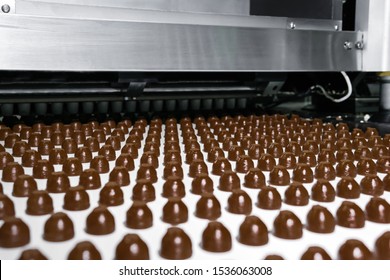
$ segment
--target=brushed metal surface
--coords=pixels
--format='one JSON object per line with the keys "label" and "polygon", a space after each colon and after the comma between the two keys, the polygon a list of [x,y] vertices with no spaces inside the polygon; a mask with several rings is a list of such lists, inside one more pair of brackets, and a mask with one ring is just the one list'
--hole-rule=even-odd
{"label": "brushed metal surface", "polygon": [[357,32],[341,32],[229,27],[130,22],[66,19],[9,15],[0,17],[0,70],[43,70],[74,71],[341,71],[339,70],[352,71],[360,70],[361,61],[357,50],[346,51],[343,46],[345,41],[357,41]]}

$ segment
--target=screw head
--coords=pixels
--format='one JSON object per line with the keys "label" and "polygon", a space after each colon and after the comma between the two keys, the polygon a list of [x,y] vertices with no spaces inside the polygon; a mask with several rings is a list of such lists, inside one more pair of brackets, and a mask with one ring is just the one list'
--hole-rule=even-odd
{"label": "screw head", "polygon": [[7,4],[3,4],[5,5],[2,5],[1,9],[3,13],[9,13],[11,9],[11,7]]}
{"label": "screw head", "polygon": [[357,41],[355,45],[356,49],[362,50],[364,47],[364,43],[362,41],[358,41],[358,43]]}
{"label": "screw head", "polygon": [[338,31],[339,30],[339,26],[337,25],[334,26],[335,31]]}
{"label": "screw head", "polygon": [[290,29],[295,29],[296,28],[296,24],[294,22],[290,22],[289,27],[290,25]]}
{"label": "screw head", "polygon": [[348,41],[344,42],[344,49],[347,50],[351,50],[353,45],[352,42]]}

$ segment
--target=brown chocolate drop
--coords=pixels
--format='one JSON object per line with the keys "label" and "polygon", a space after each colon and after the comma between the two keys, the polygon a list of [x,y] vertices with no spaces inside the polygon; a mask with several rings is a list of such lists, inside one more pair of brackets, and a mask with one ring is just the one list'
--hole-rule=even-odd
{"label": "brown chocolate drop", "polygon": [[384,156],[377,160],[376,164],[377,170],[379,173],[383,173],[387,174],[390,173],[390,157],[388,156]]}
{"label": "brown chocolate drop", "polygon": [[334,154],[334,151],[329,149],[324,149],[322,150],[321,150],[318,156],[318,162],[328,162],[333,165],[336,164],[336,158]]}
{"label": "brown chocolate drop", "polygon": [[178,177],[182,179],[184,178],[184,174],[181,163],[179,162],[167,162],[165,165],[163,173],[163,178],[166,179],[171,176]]}
{"label": "brown chocolate drop", "polygon": [[53,142],[52,144],[51,140],[44,139],[39,142],[38,148],[38,152],[42,155],[49,155],[50,151],[54,148]]}
{"label": "brown chocolate drop", "polygon": [[369,249],[364,245],[364,243],[358,240],[354,239],[349,239],[351,240],[348,240],[339,248],[338,257],[341,260],[371,260],[373,256]]}
{"label": "brown chocolate drop", "polygon": [[54,167],[48,160],[44,160],[38,160],[36,164],[34,165],[33,170],[33,177],[37,179],[48,179],[48,178],[53,171],[54,173]]}
{"label": "brown chocolate drop", "polygon": [[169,223],[175,225],[182,223],[185,223],[188,219],[188,209],[187,207],[180,198],[169,198],[167,203],[165,204],[163,208],[162,219],[164,222]]}
{"label": "brown chocolate drop", "polygon": [[377,167],[375,163],[372,159],[363,158],[359,160],[357,164],[357,174],[365,176],[364,175],[372,174],[375,175],[377,174]]}
{"label": "brown chocolate drop", "polygon": [[126,226],[133,229],[145,229],[153,226],[153,215],[151,211],[148,207],[146,203],[147,202],[139,201],[134,201],[132,205],[126,213]]}
{"label": "brown chocolate drop", "polygon": [[240,173],[244,173],[244,174],[248,173],[250,169],[254,168],[254,165],[252,160],[249,156],[245,155],[241,155],[236,163],[236,172]]}
{"label": "brown chocolate drop", "polygon": [[121,141],[119,137],[117,136],[109,136],[105,142],[105,145],[111,146],[115,151],[117,151],[121,149]]}
{"label": "brown chocolate drop", "polygon": [[151,152],[145,152],[141,157],[140,163],[143,164],[149,164],[153,166],[154,168],[158,168],[159,164],[157,155],[155,153]]}
{"label": "brown chocolate drop", "polygon": [[116,206],[121,205],[124,203],[123,192],[120,187],[116,182],[109,182],[105,184],[105,185],[101,190],[99,195],[100,195],[99,203],[102,205],[109,207],[110,206]]}
{"label": "brown chocolate drop", "polygon": [[221,206],[217,198],[211,193],[203,193],[197,203],[196,206],[195,216],[204,219],[214,220],[218,219],[221,215]]}
{"label": "brown chocolate drop", "polygon": [[282,154],[282,155],[279,159],[279,165],[286,167],[288,169],[294,169],[296,166],[296,158],[294,154],[290,152],[286,152]]}
{"label": "brown chocolate drop", "polygon": [[80,175],[79,181],[79,185],[83,186],[84,188],[88,190],[97,189],[101,187],[101,181],[99,173],[94,169],[85,169]]}
{"label": "brown chocolate drop", "polygon": [[161,242],[161,247],[160,254],[162,258],[173,260],[182,260],[190,258],[192,254],[192,243],[190,237],[181,229],[176,227],[172,227],[168,229]]}
{"label": "brown chocolate drop", "polygon": [[76,245],[71,251],[68,256],[68,260],[102,260],[101,255],[97,249],[91,242],[87,241],[83,241],[76,244]]}
{"label": "brown chocolate drop", "polygon": [[233,145],[229,148],[228,155],[228,159],[232,161],[238,161],[240,157],[240,156],[245,155],[245,149],[244,151],[243,147],[237,145]]}
{"label": "brown chocolate drop", "polygon": [[197,174],[204,173],[208,173],[208,169],[206,163],[202,160],[195,160],[190,164],[189,169],[189,173],[188,175],[193,178],[195,178]]}
{"label": "brown chocolate drop", "polygon": [[64,172],[60,171],[61,172],[52,172],[48,177],[46,189],[49,193],[65,193],[70,187],[70,181],[68,177]]}
{"label": "brown chocolate drop", "polygon": [[10,217],[15,216],[15,209],[13,201],[7,196],[3,194],[0,191],[0,220],[2,220],[6,218],[6,217]]}
{"label": "brown chocolate drop", "polygon": [[337,185],[337,196],[342,198],[351,199],[355,199],[360,197],[361,190],[359,185],[355,180],[354,178],[348,177],[344,177],[342,178],[341,178]]}
{"label": "brown chocolate drop", "polygon": [[136,234],[127,234],[117,246],[116,249],[116,257],[114,257],[118,260],[149,260],[149,251],[147,246],[145,242]]}
{"label": "brown chocolate drop", "polygon": [[244,186],[248,188],[257,189],[258,189],[262,188],[266,186],[265,179],[265,177],[261,170],[257,168],[251,168],[244,178]]}
{"label": "brown chocolate drop", "polygon": [[336,177],[336,172],[332,164],[328,162],[320,162],[316,167],[315,169],[314,176],[317,179],[322,179],[330,181],[334,180]]}
{"label": "brown chocolate drop", "polygon": [[5,248],[11,248],[22,247],[30,242],[30,232],[29,228],[20,218],[12,217],[5,217],[4,222],[0,228],[0,247]]}
{"label": "brown chocolate drop", "polygon": [[309,247],[304,253],[301,258],[301,260],[331,260],[331,258],[327,252],[322,248],[321,247],[313,246],[314,247]]}
{"label": "brown chocolate drop", "polygon": [[[37,161],[42,159],[40,153],[34,150],[26,150],[22,157],[22,166],[27,167],[33,167],[37,162]],[[1,159],[0,159],[0,170],[2,169],[1,166]],[[1,158],[1,156],[0,154],[0,158]]]}
{"label": "brown chocolate drop", "polygon": [[372,148],[372,157],[375,159],[380,159],[381,157],[388,156],[390,155],[387,147],[383,145],[378,145]]}
{"label": "brown chocolate drop", "polygon": [[268,186],[267,186],[263,188],[259,191],[258,198],[257,206],[262,209],[271,210],[276,210],[281,208],[282,201],[281,197],[279,193],[275,188]]}
{"label": "brown chocolate drop", "polygon": [[152,183],[156,183],[158,179],[156,169],[152,166],[148,164],[141,164],[141,165],[138,171],[137,172],[137,181],[145,179],[151,181]]}
{"label": "brown chocolate drop", "polygon": [[308,213],[307,216],[306,224],[306,228],[310,231],[318,233],[332,233],[335,229],[336,222],[335,219],[328,209],[319,205],[314,205]]}
{"label": "brown chocolate drop", "polygon": [[354,154],[355,158],[355,160],[359,160],[363,158],[365,158],[372,159],[373,157],[371,150],[367,147],[360,147],[356,149]]}
{"label": "brown chocolate drop", "polygon": [[122,153],[117,159],[115,165],[118,166],[122,166],[126,168],[128,172],[129,171],[133,171],[135,169],[134,160],[132,156],[130,154]]}
{"label": "brown chocolate drop", "polygon": [[366,211],[366,219],[371,222],[387,224],[390,223],[390,205],[385,199],[378,197],[373,197],[367,204],[365,209]]}
{"label": "brown chocolate drop", "polygon": [[99,141],[98,142],[97,138],[93,137],[88,137],[90,138],[87,138],[84,144],[84,147],[86,147],[92,152],[98,152],[100,148]]}
{"label": "brown chocolate drop", "polygon": [[39,143],[43,140],[43,138],[41,134],[36,132],[32,132],[34,133],[31,133],[28,139],[28,144],[32,147],[38,147]]}
{"label": "brown chocolate drop", "polygon": [[361,180],[360,185],[362,193],[365,194],[373,196],[381,196],[384,192],[384,186],[382,180],[376,175],[368,174]]}
{"label": "brown chocolate drop", "polygon": [[53,205],[53,201],[48,192],[47,191],[43,191],[39,190],[41,191],[35,191],[31,193],[27,201],[27,204],[26,213],[30,215],[44,215],[52,213],[54,210]]}
{"label": "brown chocolate drop", "polygon": [[78,148],[75,154],[75,157],[79,159],[81,163],[87,163],[91,162],[92,158],[92,154],[91,150],[87,147],[82,147]]}
{"label": "brown chocolate drop", "polygon": [[293,180],[297,182],[304,183],[309,183],[313,182],[314,178],[313,172],[309,165],[308,164],[298,163],[296,167],[293,171]]}
{"label": "brown chocolate drop", "polygon": [[275,236],[280,238],[287,239],[299,239],[302,237],[303,233],[303,226],[300,220],[299,219],[293,212],[289,211],[281,211],[274,221],[274,228],[273,232]]}
{"label": "brown chocolate drop", "polygon": [[291,141],[287,146],[285,149],[285,152],[291,152],[295,156],[299,156],[301,153],[301,147],[297,142]]}
{"label": "brown chocolate drop", "polygon": [[315,201],[322,202],[331,202],[335,200],[336,193],[333,187],[330,183],[329,181],[321,179],[320,179],[316,181],[311,190],[311,199]]}
{"label": "brown chocolate drop", "polygon": [[8,163],[14,162],[14,159],[12,155],[11,155],[7,152],[0,152],[0,170],[4,170],[4,169]]}
{"label": "brown chocolate drop", "polygon": [[135,144],[129,143],[130,144],[125,144],[125,146],[121,149],[121,153],[127,153],[131,155],[134,159],[138,158],[138,148]]}
{"label": "brown chocolate drop", "polygon": [[264,245],[268,243],[268,230],[265,224],[258,217],[254,216],[247,216],[244,221],[240,226],[239,231],[238,241],[243,244],[251,246],[260,246]]}
{"label": "brown chocolate drop", "polygon": [[3,182],[15,182],[18,178],[19,176],[24,175],[24,171],[23,167],[16,162],[8,162],[4,168],[3,171],[2,178]]}
{"label": "brown chocolate drop", "polygon": [[298,160],[299,164],[300,163],[309,165],[311,167],[315,167],[317,163],[316,156],[314,152],[305,150],[299,155]]}
{"label": "brown chocolate drop", "polygon": [[252,144],[249,149],[248,151],[248,155],[252,158],[250,159],[257,160],[264,152],[264,148],[259,144]]}
{"label": "brown chocolate drop", "polygon": [[29,250],[24,250],[21,254],[19,258],[19,260],[47,260],[47,257],[40,252],[39,250],[35,249],[27,249]]}
{"label": "brown chocolate drop", "polygon": [[203,153],[197,147],[186,152],[186,158],[185,162],[188,164],[191,164],[193,161],[198,160],[203,160]]}
{"label": "brown chocolate drop", "polygon": [[74,228],[72,220],[63,212],[59,212],[52,215],[46,222],[44,228],[44,232],[43,237],[46,241],[55,242],[60,242],[72,239],[74,236]]}
{"label": "brown chocolate drop", "polygon": [[12,149],[13,150],[12,155],[16,157],[22,157],[26,150],[30,150],[31,149],[29,145],[26,142],[22,141],[16,141]]}
{"label": "brown chocolate drop", "polygon": [[269,175],[270,180],[269,181],[270,184],[278,186],[286,186],[290,184],[290,175],[286,168],[283,166],[276,165],[272,170]]}
{"label": "brown chocolate drop", "polygon": [[64,203],[63,207],[65,210],[74,211],[80,211],[88,209],[90,207],[90,203],[89,196],[84,187],[80,186],[76,186],[78,187],[73,187],[69,189],[66,193],[64,197]]}
{"label": "brown chocolate drop", "polygon": [[181,178],[173,176],[169,176],[171,177],[168,177],[163,185],[163,187],[162,196],[166,198],[175,197],[183,198],[184,197],[186,193],[184,184]]}
{"label": "brown chocolate drop", "polygon": [[128,186],[130,183],[130,177],[129,173],[125,167],[121,166],[117,166],[115,167],[114,167],[109,176],[109,181],[114,182],[116,182],[119,186],[123,187],[124,186]]}
{"label": "brown chocolate drop", "polygon": [[267,153],[271,155],[275,158],[280,158],[283,153],[283,149],[282,145],[281,145],[277,143],[271,143],[271,144],[267,149]]}
{"label": "brown chocolate drop", "polygon": [[387,231],[378,238],[375,243],[375,248],[376,258],[380,260],[390,260],[390,231]]}
{"label": "brown chocolate drop", "polygon": [[98,206],[89,214],[86,220],[86,232],[93,235],[106,235],[112,233],[115,229],[115,221],[114,217],[107,208],[108,207],[102,206]]}
{"label": "brown chocolate drop", "polygon": [[111,145],[103,145],[100,149],[98,153],[99,155],[103,156],[109,161],[114,161],[116,159],[116,155],[115,150]]}
{"label": "brown chocolate drop", "polygon": [[139,179],[133,189],[133,191],[132,200],[136,201],[138,200],[147,202],[154,201],[156,197],[155,194],[155,190],[153,186],[151,181],[147,179]]}
{"label": "brown chocolate drop", "polygon": [[199,195],[203,194],[204,193],[212,193],[214,190],[213,186],[213,182],[211,178],[205,173],[200,173],[194,178],[192,182],[191,189],[192,193]]}
{"label": "brown chocolate drop", "polygon": [[49,162],[54,165],[61,165],[65,163],[68,158],[67,154],[64,149],[60,148],[53,148],[49,153]]}
{"label": "brown chocolate drop", "polygon": [[4,147],[7,148],[13,148],[13,146],[14,146],[16,142],[21,141],[21,138],[15,133],[11,133],[5,138],[4,143]]}
{"label": "brown chocolate drop", "polygon": [[279,255],[267,255],[264,260],[284,260],[284,258]]}
{"label": "brown chocolate drop", "polygon": [[28,175],[19,175],[17,179],[15,181],[13,186],[13,190],[12,195],[16,197],[28,197],[33,191],[37,190],[37,183],[32,176]]}
{"label": "brown chocolate drop", "polygon": [[229,160],[223,157],[218,157],[213,163],[212,170],[212,174],[219,176],[220,176],[225,173],[224,172],[233,170],[229,161]]}
{"label": "brown chocolate drop", "polygon": [[350,228],[363,228],[365,224],[365,215],[363,211],[359,206],[352,202],[348,201],[344,201],[338,209],[336,213],[337,220],[337,224],[340,226]]}
{"label": "brown chocolate drop", "polygon": [[263,171],[271,171],[276,166],[276,162],[274,157],[269,154],[262,154],[259,159],[258,162],[258,168]]}
{"label": "brown chocolate drop", "polygon": [[55,145],[59,145],[58,146],[62,145],[62,144],[65,139],[65,138],[61,131],[57,131],[53,132],[53,133],[50,138],[52,143]]}
{"label": "brown chocolate drop", "polygon": [[108,173],[110,170],[109,163],[107,159],[103,156],[95,156],[92,160],[90,164],[90,168],[93,169],[94,169],[100,174]]}
{"label": "brown chocolate drop", "polygon": [[63,166],[62,170],[69,176],[78,176],[82,173],[83,169],[82,164],[79,158],[68,158],[63,165]]}
{"label": "brown chocolate drop", "polygon": [[287,204],[297,206],[303,206],[308,204],[309,202],[309,196],[308,192],[304,186],[300,183],[296,182],[294,182],[286,189],[285,193],[285,197],[284,202]]}
{"label": "brown chocolate drop", "polygon": [[209,222],[209,223],[204,231],[203,230],[201,247],[205,250],[211,252],[226,252],[231,250],[232,246],[232,240],[231,235],[229,231],[222,223],[218,222]]}
{"label": "brown chocolate drop", "polygon": [[237,174],[233,171],[226,171],[219,179],[219,186],[218,188],[222,191],[226,192],[230,192],[234,190],[235,189],[239,189],[240,187],[240,179]]}
{"label": "brown chocolate drop", "polygon": [[228,199],[227,211],[231,213],[238,214],[249,215],[252,211],[252,202],[250,196],[244,191],[240,189],[234,189]]}

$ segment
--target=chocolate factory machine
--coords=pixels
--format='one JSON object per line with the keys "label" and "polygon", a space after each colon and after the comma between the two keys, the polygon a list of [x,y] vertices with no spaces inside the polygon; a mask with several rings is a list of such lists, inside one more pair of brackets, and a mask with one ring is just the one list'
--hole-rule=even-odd
{"label": "chocolate factory machine", "polygon": [[390,0],[0,0],[0,258],[99,259],[239,259],[245,256],[252,259],[314,259],[389,259],[390,187]]}

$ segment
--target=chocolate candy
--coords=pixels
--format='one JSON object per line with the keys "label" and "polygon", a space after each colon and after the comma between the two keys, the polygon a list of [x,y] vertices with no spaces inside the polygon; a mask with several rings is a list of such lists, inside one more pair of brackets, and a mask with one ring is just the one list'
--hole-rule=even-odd
{"label": "chocolate candy", "polygon": [[271,143],[271,145],[269,145],[267,149],[267,153],[271,155],[275,158],[280,158],[283,153],[283,149],[282,145],[281,145],[277,143]]}
{"label": "chocolate candy", "polygon": [[317,179],[323,179],[329,181],[334,180],[336,177],[336,172],[333,166],[330,162],[321,162],[316,166],[314,176]]}
{"label": "chocolate candy", "polygon": [[122,166],[126,168],[128,172],[129,171],[133,171],[135,168],[134,161],[133,157],[129,154],[125,153],[122,153],[117,159],[115,163],[116,166]]}
{"label": "chocolate candy", "polygon": [[296,158],[294,154],[290,152],[284,152],[279,159],[279,165],[286,167],[288,169],[294,169],[296,166]]}
{"label": "chocolate candy", "polygon": [[357,164],[357,173],[360,175],[370,175],[368,174],[376,175],[377,173],[377,167],[375,163],[372,159],[364,158],[363,158],[359,160]]}
{"label": "chocolate candy", "polygon": [[266,226],[258,217],[254,216],[247,216],[244,221],[240,226],[239,231],[238,241],[243,244],[253,246],[260,246],[264,245],[268,243],[268,230]]}
{"label": "chocolate candy", "polygon": [[68,177],[65,173],[66,172],[59,171],[61,172],[52,172],[48,177],[46,189],[49,193],[63,193],[67,191],[70,187],[70,181]]}
{"label": "chocolate candy", "polygon": [[91,242],[87,241],[83,241],[76,244],[74,248],[71,251],[68,256],[68,260],[102,260],[101,255],[97,249]]}
{"label": "chocolate candy", "polygon": [[72,220],[63,212],[59,212],[52,215],[46,222],[44,228],[44,232],[43,237],[46,241],[55,242],[60,242],[72,239],[74,236],[74,228]]}
{"label": "chocolate candy", "polygon": [[14,162],[14,160],[13,156],[8,153],[4,151],[2,152],[0,152],[0,170],[4,170],[4,169],[8,163]]}
{"label": "chocolate candy", "polygon": [[15,215],[15,209],[13,201],[7,196],[1,193],[0,194],[0,220],[2,220],[6,218],[7,217],[11,217]]}
{"label": "chocolate candy", "polygon": [[358,240],[354,239],[350,239],[345,242],[340,248],[338,254],[339,259],[344,260],[371,260],[373,256],[369,249],[364,245],[364,243]]}
{"label": "chocolate candy", "polygon": [[344,227],[351,228],[363,228],[365,224],[365,215],[363,211],[359,206],[352,202],[348,201],[344,201],[338,209],[336,213],[337,220],[337,224]]}
{"label": "chocolate candy", "polygon": [[365,194],[375,196],[381,196],[384,192],[384,188],[382,180],[376,175],[370,174],[368,174],[361,180],[360,185],[362,193]]}
{"label": "chocolate candy", "polygon": [[38,152],[42,155],[49,155],[50,151],[54,148],[53,142],[52,144],[51,140],[44,139],[40,141],[38,145]]}
{"label": "chocolate candy", "polygon": [[130,183],[130,178],[129,173],[125,167],[121,166],[116,166],[111,172],[109,176],[109,180],[113,182],[115,182],[120,186],[128,186]]}
{"label": "chocolate candy", "polygon": [[108,207],[111,206],[116,206],[120,205],[124,203],[123,192],[120,187],[116,182],[109,182],[105,184],[105,186],[101,189],[100,194],[99,203]]}
{"label": "chocolate candy", "polygon": [[258,166],[257,166],[260,170],[265,171],[269,171],[273,170],[276,165],[276,162],[274,157],[269,154],[262,154],[259,159],[258,162]]}
{"label": "chocolate candy", "polygon": [[95,189],[97,189],[101,187],[101,180],[98,172],[94,169],[85,169],[81,174],[79,180],[79,185],[83,186],[86,189],[90,190]]}
{"label": "chocolate candy", "polygon": [[240,187],[240,180],[237,174],[233,171],[229,170],[222,174],[222,175],[219,180],[219,189],[222,191],[230,192],[234,190],[235,189],[239,189]]}
{"label": "chocolate candy", "polygon": [[219,222],[210,222],[207,226],[202,235],[202,240],[201,247],[205,250],[211,252],[226,252],[231,250],[232,244],[232,240],[231,235],[227,228],[223,224]]}
{"label": "chocolate candy", "polygon": [[5,248],[11,248],[22,247],[30,242],[30,231],[27,225],[20,218],[12,217],[5,217],[4,222],[0,228],[0,247]]}
{"label": "chocolate candy", "polygon": [[355,180],[354,178],[348,177],[344,177],[338,182],[337,187],[337,196],[342,198],[351,199],[355,199],[360,197],[361,190],[359,185]]}
{"label": "chocolate candy", "polygon": [[53,201],[48,192],[40,190],[36,190],[31,193],[27,201],[27,204],[26,213],[30,215],[44,215],[52,213],[54,210],[53,205]]}
{"label": "chocolate candy", "polygon": [[244,191],[240,189],[234,189],[228,199],[227,211],[231,213],[238,214],[248,215],[251,213],[252,209],[252,202],[250,196]]}
{"label": "chocolate candy", "polygon": [[87,147],[82,147],[78,148],[75,154],[75,158],[77,158],[79,159],[81,163],[89,163],[92,159],[92,154],[91,150]]}
{"label": "chocolate candy", "polygon": [[213,163],[212,170],[212,174],[219,176],[223,175],[225,172],[233,170],[229,161],[229,160],[223,157],[218,157]]}
{"label": "chocolate candy", "polygon": [[153,215],[151,211],[148,207],[146,203],[147,202],[139,201],[134,201],[132,205],[126,213],[126,226],[133,229],[145,229],[151,227],[153,224]]}
{"label": "chocolate candy", "polygon": [[211,193],[203,193],[198,201],[196,205],[195,216],[204,219],[214,220],[218,219],[221,215],[221,206],[217,198]]}
{"label": "chocolate candy", "polygon": [[357,169],[352,160],[342,160],[336,167],[336,175],[339,177],[351,177],[355,178],[357,174]]}
{"label": "chocolate candy", "polygon": [[169,223],[175,225],[182,223],[185,223],[188,219],[188,209],[187,207],[180,198],[169,198],[167,203],[164,205],[162,213],[162,220],[167,223]]}
{"label": "chocolate candy", "polygon": [[270,184],[278,186],[285,186],[290,184],[290,175],[285,167],[283,166],[278,165],[273,168],[269,175],[270,180],[269,181]]}
{"label": "chocolate candy", "polygon": [[298,162],[298,163],[305,164],[309,165],[311,167],[315,167],[317,163],[316,158],[316,156],[314,152],[305,150],[299,155]]}
{"label": "chocolate candy", "polygon": [[151,181],[152,183],[156,183],[158,179],[156,170],[152,165],[148,164],[141,164],[141,165],[138,171],[137,172],[137,181],[146,179],[147,180]]}
{"label": "chocolate candy", "polygon": [[31,149],[29,145],[26,142],[22,141],[16,141],[12,149],[13,150],[12,155],[16,157],[22,157],[26,150],[30,150]]}
{"label": "chocolate candy", "polygon": [[275,236],[280,238],[287,239],[298,239],[302,237],[303,233],[303,226],[300,220],[299,219],[293,212],[284,210],[286,211],[280,211],[279,215],[275,218],[274,223],[274,227],[273,232]]}
{"label": "chocolate candy", "polygon": [[263,259],[266,260],[284,260],[284,258],[278,255],[268,255]]}
{"label": "chocolate candy", "polygon": [[92,152],[98,152],[100,148],[99,142],[97,138],[93,137],[88,137],[90,138],[87,138],[84,144],[84,147],[86,147]]}
{"label": "chocolate candy", "polygon": [[333,187],[328,181],[321,179],[320,179],[316,181],[311,190],[311,199],[320,202],[331,202],[335,200],[336,193]]}
{"label": "chocolate candy", "polygon": [[306,224],[306,228],[310,231],[318,233],[331,233],[334,231],[336,223],[335,219],[328,209],[319,205],[314,205],[308,213],[307,216]]}
{"label": "chocolate candy", "polygon": [[48,179],[48,178],[53,171],[54,173],[54,168],[52,164],[47,160],[38,160],[36,164],[34,165],[33,170],[33,177],[37,179]]}
{"label": "chocolate candy", "polygon": [[313,182],[314,178],[313,172],[309,165],[308,164],[298,163],[296,167],[293,172],[293,180],[297,182],[304,183],[309,183]]}
{"label": "chocolate candy", "polygon": [[98,153],[100,155],[105,157],[108,161],[112,161],[116,159],[116,155],[115,150],[111,145],[103,145],[100,149]]}
{"label": "chocolate candy", "polygon": [[286,190],[285,193],[285,197],[284,202],[287,204],[297,206],[303,206],[308,204],[309,202],[309,195],[305,187],[301,184],[297,182],[293,182]]}
{"label": "chocolate candy", "polygon": [[213,186],[213,182],[211,178],[205,173],[200,173],[193,179],[191,187],[191,191],[192,193],[200,195],[204,193],[212,193],[214,189]]}
{"label": "chocolate candy", "polygon": [[[22,166],[27,167],[33,167],[37,162],[37,161],[42,159],[41,156],[38,151],[32,150],[26,150],[22,157]],[[0,170],[1,168],[1,159],[0,161]],[[1,157],[1,152],[0,154],[0,159]]]}
{"label": "chocolate candy", "polygon": [[279,193],[275,188],[268,186],[267,186],[263,188],[259,191],[258,198],[257,206],[262,209],[271,210],[276,210],[281,208],[281,204],[282,202],[281,197]]}
{"label": "chocolate candy", "polygon": [[265,177],[261,170],[257,168],[251,168],[245,176],[244,179],[244,186],[248,188],[257,189],[258,189],[262,188],[266,186],[265,181]]}
{"label": "chocolate candy", "polygon": [[2,175],[2,181],[7,182],[15,182],[20,175],[24,175],[24,171],[23,167],[16,162],[11,162],[7,163],[3,170]]}
{"label": "chocolate candy", "polygon": [[[173,176],[169,176],[171,177],[168,177],[163,185],[163,187],[162,196],[166,198],[173,197],[177,197],[182,198],[184,197],[186,193],[184,184],[181,178]],[[193,179],[196,180],[196,179],[197,178]]]}
{"label": "chocolate candy", "polygon": [[136,234],[126,234],[116,248],[116,254],[115,258],[118,260],[148,260],[149,258],[149,251],[147,246],[145,242]]}
{"label": "chocolate candy", "polygon": [[248,151],[248,155],[252,158],[251,159],[255,160],[259,159],[259,158],[264,152],[264,151],[263,147],[259,144],[252,144],[249,149]]}
{"label": "chocolate candy", "polygon": [[40,252],[39,250],[35,249],[27,249],[29,250],[24,250],[21,254],[19,258],[19,260],[47,260],[47,257]]}
{"label": "chocolate candy", "polygon": [[304,253],[301,258],[301,260],[331,260],[331,258],[327,252],[322,248],[321,247],[313,246],[314,247],[309,247]]}
{"label": "chocolate candy", "polygon": [[114,217],[110,212],[105,206],[98,206],[89,214],[86,220],[86,232],[93,235],[106,235],[112,233],[115,229],[115,221]]}
{"label": "chocolate candy", "polygon": [[208,173],[208,169],[206,163],[202,160],[193,160],[189,167],[189,173],[188,175],[193,178],[195,178],[197,174],[204,173]]}
{"label": "chocolate candy", "polygon": [[378,238],[375,243],[375,248],[376,258],[382,260],[390,260],[390,231],[387,231]]}
{"label": "chocolate candy", "polygon": [[185,178],[184,177],[184,173],[180,162],[166,162],[165,165],[163,173],[163,178],[166,179],[171,176],[179,177],[181,179]]}
{"label": "chocolate candy", "polygon": [[33,191],[37,190],[37,184],[33,177],[29,175],[19,175],[15,181],[13,186],[13,190],[12,195],[16,197],[28,197]]}
{"label": "chocolate candy", "polygon": [[93,169],[94,169],[100,174],[108,173],[110,169],[108,160],[103,156],[95,156],[90,163],[90,168]]}
{"label": "chocolate candy", "polygon": [[132,198],[134,201],[138,200],[147,202],[154,201],[156,197],[155,196],[155,190],[152,184],[152,182],[147,179],[139,179],[133,189],[133,194]]}
{"label": "chocolate candy", "polygon": [[66,193],[64,197],[64,203],[63,208],[70,211],[79,211],[84,210],[89,208],[90,204],[89,196],[84,187],[80,186],[76,186],[78,187],[73,187],[67,190]]}
{"label": "chocolate candy", "polygon": [[250,170],[254,168],[254,165],[252,160],[249,156],[245,155],[241,155],[236,163],[236,172],[241,173],[247,174]]}
{"label": "chocolate candy", "polygon": [[336,157],[335,157],[333,149],[322,149],[319,154],[318,157],[318,162],[328,162],[333,165],[336,164]]}
{"label": "chocolate candy", "polygon": [[82,172],[83,168],[80,159],[76,158],[68,158],[63,165],[63,166],[62,170],[69,176],[79,176]]}
{"label": "chocolate candy", "polygon": [[162,258],[173,260],[182,260],[190,258],[192,254],[192,244],[191,240],[187,234],[181,229],[176,227],[172,227],[168,229],[161,242],[161,247],[160,254]]}
{"label": "chocolate candy", "polygon": [[54,165],[58,165],[63,164],[65,163],[68,157],[67,154],[64,149],[60,148],[55,148],[49,151],[49,162]]}
{"label": "chocolate candy", "polygon": [[390,223],[390,205],[385,199],[378,197],[374,197],[367,203],[366,208],[366,217],[369,221],[377,223]]}

